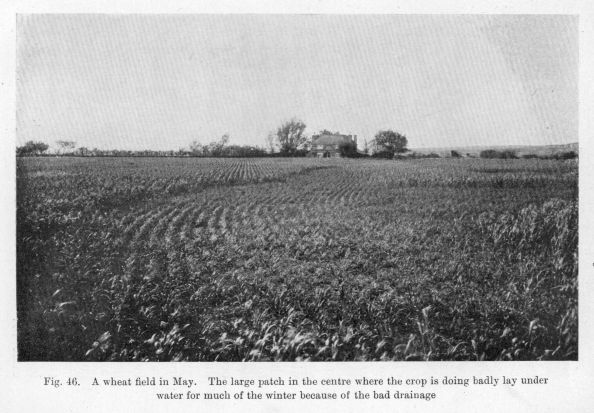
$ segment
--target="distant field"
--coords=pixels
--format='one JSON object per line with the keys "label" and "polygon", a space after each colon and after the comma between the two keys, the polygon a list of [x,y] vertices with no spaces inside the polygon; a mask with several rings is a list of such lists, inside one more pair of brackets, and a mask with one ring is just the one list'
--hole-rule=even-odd
{"label": "distant field", "polygon": [[17,259],[18,338],[19,360],[498,360],[577,359],[577,174],[576,161],[528,160],[438,159],[401,161],[289,159],[23,158],[17,160]]}
{"label": "distant field", "polygon": [[464,147],[438,148],[426,148],[412,149],[412,151],[423,154],[436,153],[442,156],[450,156],[452,149],[463,155],[479,156],[481,151],[492,149],[501,151],[505,150],[514,152],[519,157],[526,155],[546,156],[550,156],[573,151],[577,153],[579,152],[579,146],[577,142],[576,143],[549,145],[543,145],[523,146],[519,145],[497,146],[468,146]]}

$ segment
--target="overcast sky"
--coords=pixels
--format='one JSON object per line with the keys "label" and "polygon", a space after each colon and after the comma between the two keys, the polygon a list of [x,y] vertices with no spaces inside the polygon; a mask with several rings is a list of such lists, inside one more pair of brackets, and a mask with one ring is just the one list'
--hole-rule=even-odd
{"label": "overcast sky", "polygon": [[205,144],[229,132],[233,144],[264,145],[266,135],[284,120],[296,117],[306,122],[308,135],[325,128],[369,139],[380,129],[392,129],[407,135],[410,147],[568,143],[578,141],[578,18],[570,16],[489,16],[371,15],[367,16],[277,15],[95,15],[36,15],[19,17],[17,25],[17,143],[32,139],[54,144],[57,139],[74,140],[79,146],[126,149],[180,149],[195,139]]}

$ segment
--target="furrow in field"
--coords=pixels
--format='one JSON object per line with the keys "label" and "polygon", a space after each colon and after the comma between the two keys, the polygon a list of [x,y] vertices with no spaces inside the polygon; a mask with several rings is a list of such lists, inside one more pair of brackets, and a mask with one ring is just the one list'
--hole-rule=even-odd
{"label": "furrow in field", "polygon": [[230,231],[236,232],[237,230],[241,231],[242,228],[246,228],[248,224],[251,219],[250,215],[248,212],[252,205],[244,201],[240,206],[234,209],[229,220]]}
{"label": "furrow in field", "polygon": [[147,218],[135,234],[134,233],[133,243],[137,243],[143,241],[149,234],[156,224],[161,219],[172,211],[178,207],[176,206],[170,206],[165,208],[153,210],[151,215]]}
{"label": "furrow in field", "polygon": [[227,220],[228,218],[229,208],[225,207],[223,207],[223,209],[220,215],[219,216],[218,224],[218,229],[224,233],[228,232],[228,224]]}
{"label": "furrow in field", "polygon": [[220,216],[223,211],[223,206],[221,205],[217,205],[211,212],[207,225],[207,227],[208,231],[212,233],[216,233],[219,225],[219,222]]}
{"label": "furrow in field", "polygon": [[281,214],[279,210],[279,205],[268,204],[264,206],[261,210],[262,218],[262,224],[263,228],[269,228],[273,226],[279,222]]}
{"label": "furrow in field", "polygon": [[[154,212],[154,210],[150,210],[144,213],[137,214],[135,218],[132,223],[131,223],[124,229],[123,234],[123,238],[128,242],[132,239],[139,229]],[[130,213],[133,214],[135,213]]]}
{"label": "furrow in field", "polygon": [[240,225],[252,230],[255,228],[256,214],[258,214],[260,205],[256,202],[249,202],[245,207],[241,217],[240,218],[241,220]]}
{"label": "furrow in field", "polygon": [[338,200],[339,204],[346,205],[350,204],[350,196],[356,187],[353,185],[349,183],[348,183],[344,185],[343,189],[340,194],[340,198]]}
{"label": "furrow in field", "polygon": [[204,209],[204,205],[201,209],[200,213],[195,219],[191,228],[191,235],[195,238],[200,238],[204,233],[207,229],[208,215],[208,211]]}
{"label": "furrow in field", "polygon": [[154,228],[150,235],[149,244],[153,246],[156,245],[163,245],[164,234],[168,227],[170,222],[179,212],[177,209],[173,209],[170,213],[160,219],[156,226]]}
{"label": "furrow in field", "polygon": [[184,207],[185,208],[181,208],[177,211],[178,213],[169,223],[164,235],[164,243],[170,248],[175,245],[178,239],[179,239],[181,227],[187,218],[195,207],[193,203]]}
{"label": "furrow in field", "polygon": [[188,242],[195,237],[194,229],[195,230],[197,223],[201,221],[204,211],[202,206],[197,205],[193,210],[191,214],[188,216],[180,230],[180,242]]}
{"label": "furrow in field", "polygon": [[[147,214],[143,224],[138,229],[134,234],[130,247],[130,253],[125,263],[124,277],[128,279],[135,277],[145,277],[149,272],[150,268],[155,268],[155,259],[152,254],[150,245],[154,246],[156,242],[156,236],[150,231],[159,230],[163,222],[168,222],[167,218],[177,211],[178,205],[173,205],[160,209],[153,209]],[[148,238],[149,243],[142,243]]]}
{"label": "furrow in field", "polygon": [[331,192],[329,193],[328,198],[327,200],[328,204],[333,205],[341,203],[341,199],[345,193],[348,189],[348,184],[344,183],[341,183],[333,188]]}
{"label": "furrow in field", "polygon": [[260,229],[265,226],[266,226],[265,219],[265,212],[262,211],[266,208],[263,204],[256,204],[254,209],[253,210],[253,214],[251,218],[252,228],[253,229]]}
{"label": "furrow in field", "polygon": [[347,200],[348,204],[352,204],[356,202],[360,196],[360,193],[362,189],[359,187],[355,187],[351,189],[352,190],[348,193]]}

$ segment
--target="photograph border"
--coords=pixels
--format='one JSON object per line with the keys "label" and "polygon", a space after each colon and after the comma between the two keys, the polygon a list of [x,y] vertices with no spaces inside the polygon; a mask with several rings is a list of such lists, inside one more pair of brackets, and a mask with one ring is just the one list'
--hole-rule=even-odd
{"label": "photograph border", "polygon": [[[2,284],[4,309],[0,313],[0,322],[6,333],[3,339],[5,351],[0,354],[0,378],[7,411],[27,411],[37,409],[53,411],[85,409],[89,411],[158,411],[168,408],[185,411],[209,410],[232,411],[300,411],[306,409],[337,411],[416,411],[428,408],[451,412],[474,411],[478,408],[514,412],[533,411],[589,411],[594,404],[594,397],[590,390],[594,385],[594,358],[587,349],[593,338],[592,316],[594,312],[592,267],[594,247],[589,240],[594,239],[594,198],[589,181],[594,177],[594,165],[587,161],[594,155],[592,140],[594,122],[589,114],[594,113],[594,50],[590,39],[594,39],[594,7],[585,1],[577,1],[566,4],[548,0],[536,6],[533,2],[498,2],[494,5],[487,1],[427,2],[409,1],[394,5],[387,1],[361,2],[296,2],[246,2],[234,1],[225,3],[176,1],[163,5],[147,2],[140,4],[129,0],[121,2],[92,1],[85,4],[65,1],[43,2],[13,2],[2,9],[2,50],[8,58],[2,66],[0,89],[2,93],[1,120],[6,138],[2,140],[1,161],[4,199],[1,203],[0,225],[8,230],[1,248],[0,259],[5,273]],[[580,45],[579,93],[580,97],[579,166],[579,360],[558,362],[376,362],[256,363],[168,363],[16,362],[16,274],[15,223],[16,209],[15,114],[16,14],[21,13],[202,13],[327,14],[461,14],[483,13],[524,14],[579,14]],[[77,377],[80,382],[90,383],[93,377],[140,377],[151,376],[172,377],[181,375],[195,378],[204,383],[211,377],[237,377],[268,378],[272,376],[326,378],[365,376],[376,377],[406,377],[483,376],[548,377],[550,385],[513,389],[460,387],[439,389],[439,397],[432,401],[395,401],[352,400],[335,402],[303,401],[240,402],[234,401],[204,404],[197,402],[155,402],[151,389],[93,389],[87,386],[57,389],[43,384],[46,377]]]}

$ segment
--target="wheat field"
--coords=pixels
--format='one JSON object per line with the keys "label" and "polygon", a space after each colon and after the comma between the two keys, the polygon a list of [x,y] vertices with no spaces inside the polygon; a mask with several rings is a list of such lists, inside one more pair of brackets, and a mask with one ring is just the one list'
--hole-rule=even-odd
{"label": "wheat field", "polygon": [[578,359],[577,283],[578,183],[577,162],[548,160],[425,159],[405,161],[324,159],[74,158],[19,158],[17,162],[17,287],[19,360],[229,361],[358,360],[543,360]]}

